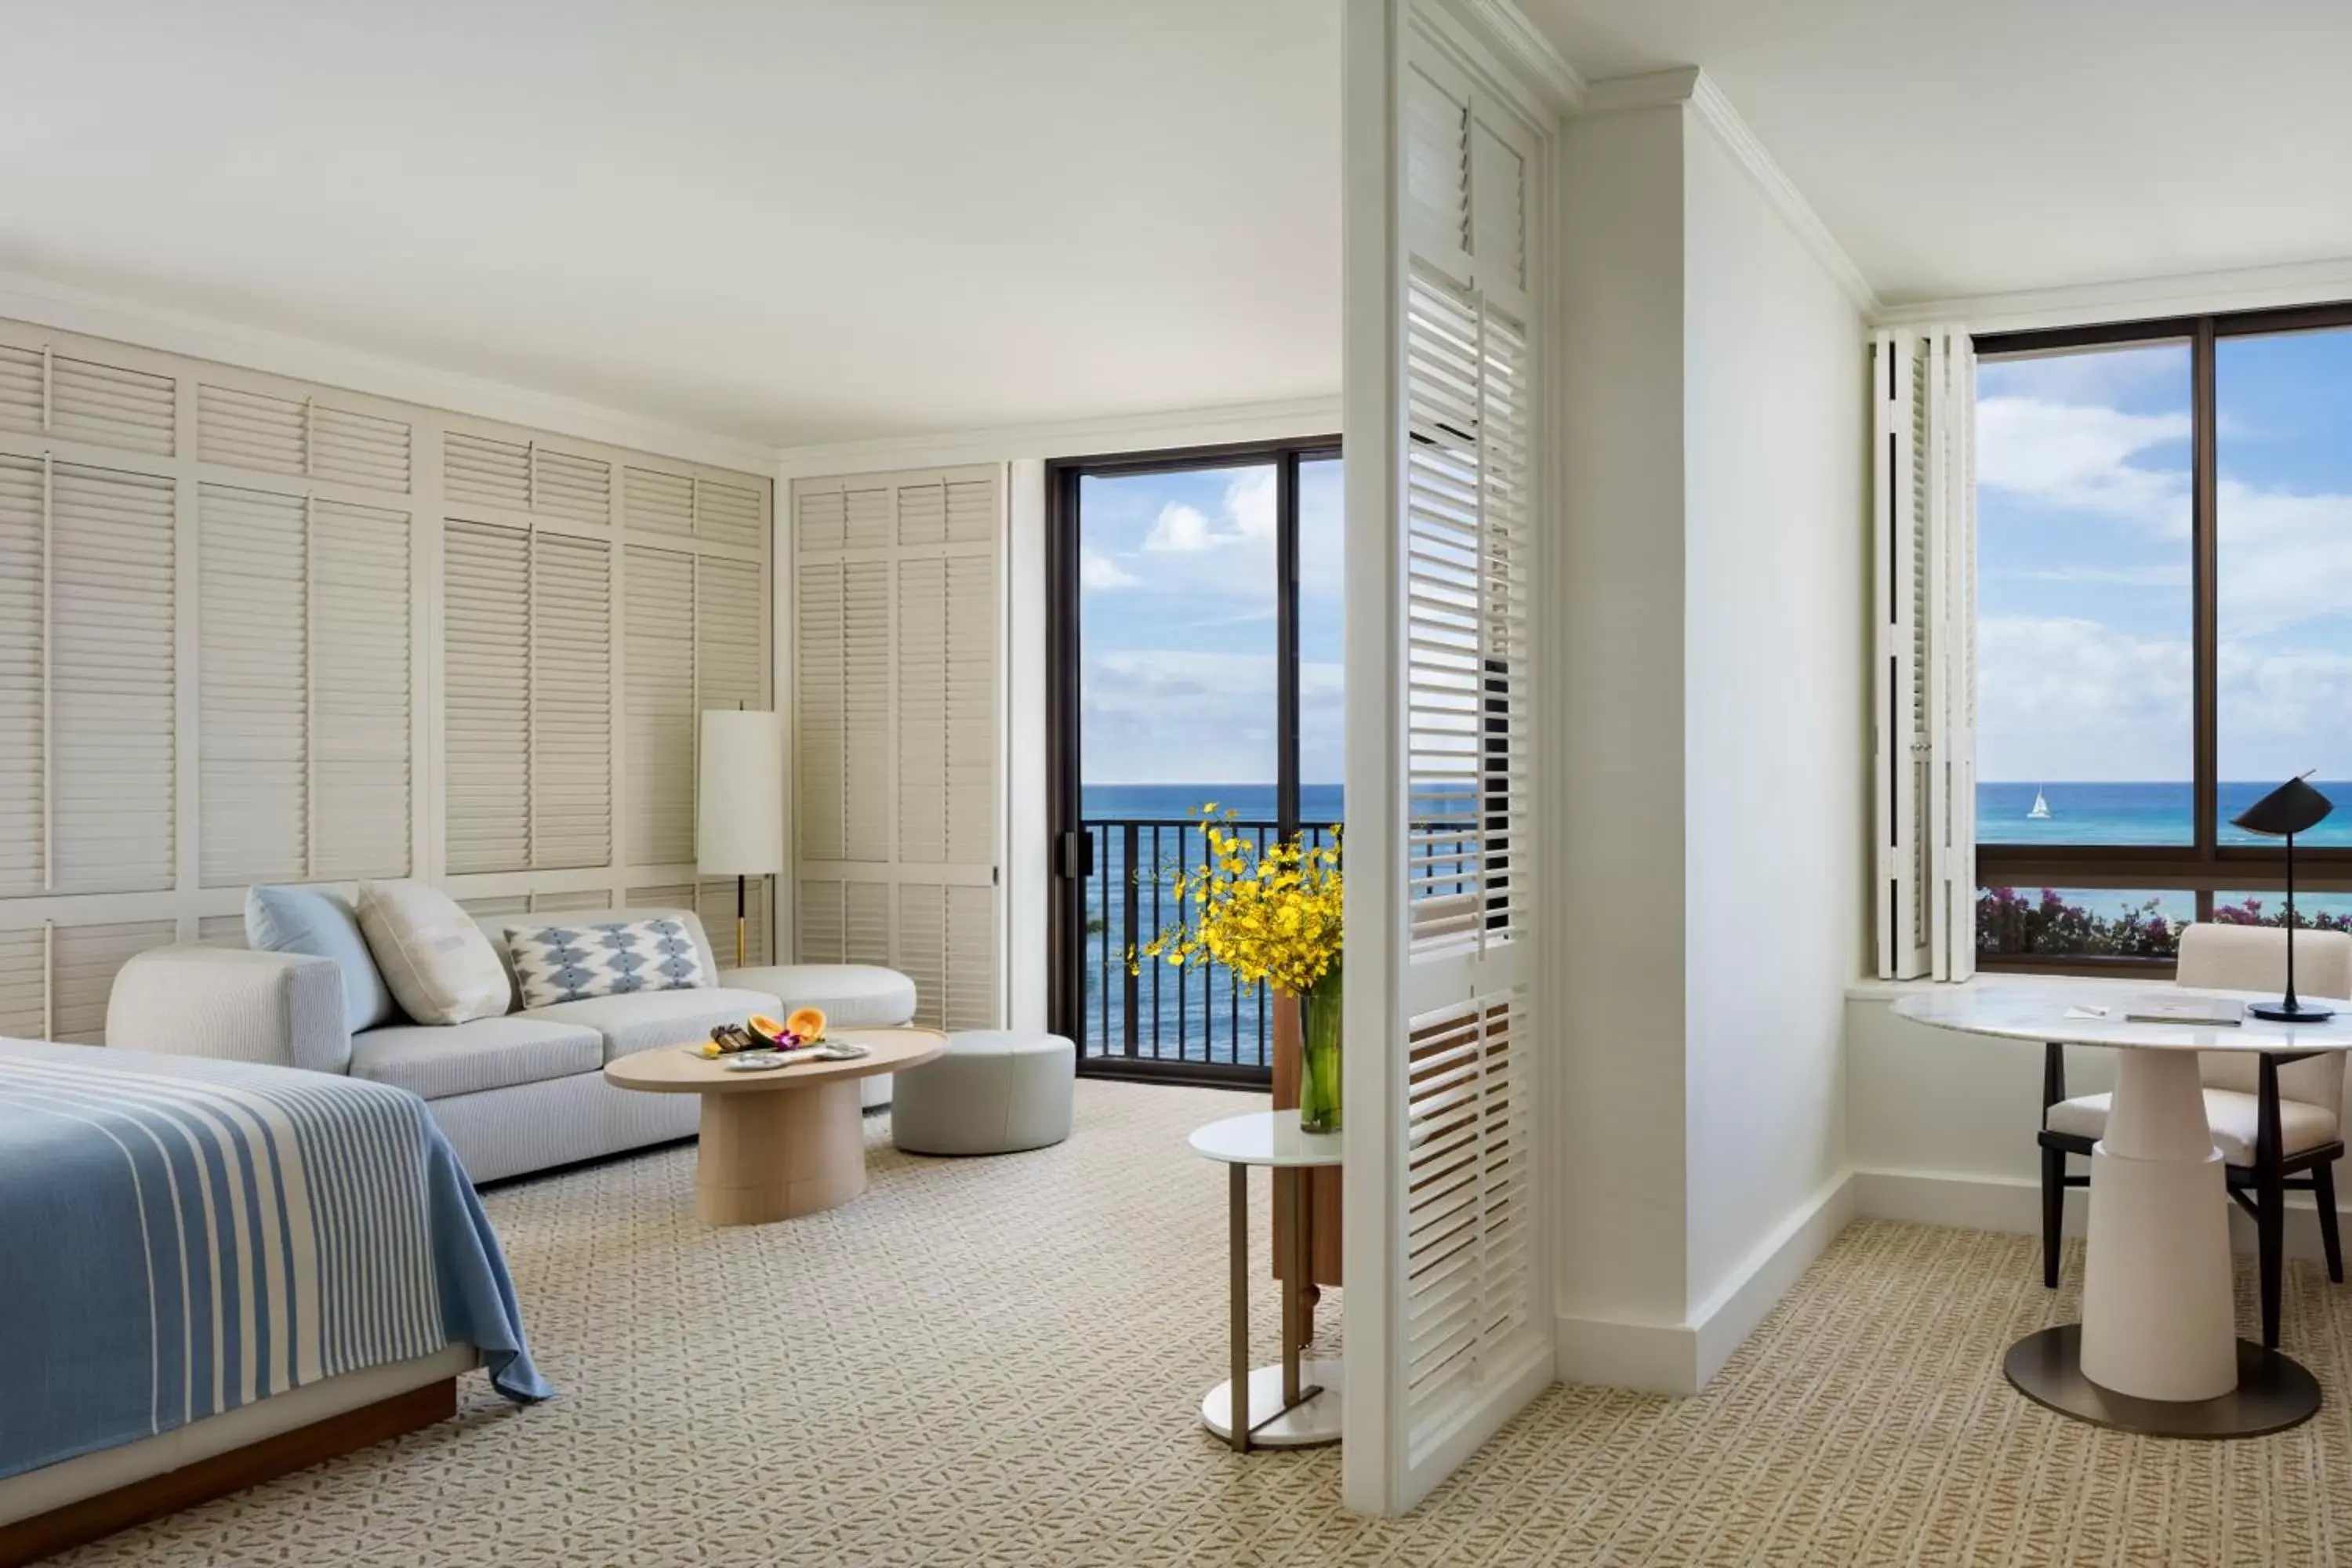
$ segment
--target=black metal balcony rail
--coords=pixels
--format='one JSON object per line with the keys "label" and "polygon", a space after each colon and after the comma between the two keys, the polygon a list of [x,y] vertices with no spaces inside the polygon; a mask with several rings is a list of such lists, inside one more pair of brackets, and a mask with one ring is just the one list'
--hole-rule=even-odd
{"label": "black metal balcony rail", "polygon": [[[1243,1079],[1270,1079],[1272,1056],[1271,999],[1265,987],[1241,985],[1219,965],[1173,967],[1163,960],[1144,959],[1132,973],[1128,955],[1175,923],[1180,912],[1170,878],[1205,867],[1208,847],[1196,818],[1087,818],[1082,826],[1094,836],[1094,872],[1084,882],[1086,965],[1082,1057],[1105,1067],[1162,1068],[1180,1074]],[[1264,853],[1279,841],[1279,825],[1271,819],[1236,819],[1223,825]],[[1330,842],[1328,826],[1307,826],[1300,836],[1310,848]]]}

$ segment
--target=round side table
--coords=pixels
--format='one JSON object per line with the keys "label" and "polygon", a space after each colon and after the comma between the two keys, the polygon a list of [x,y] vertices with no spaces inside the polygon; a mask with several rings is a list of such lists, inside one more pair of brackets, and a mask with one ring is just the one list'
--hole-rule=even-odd
{"label": "round side table", "polygon": [[[2309,1372],[2287,1356],[2236,1336],[2224,1166],[2207,1121],[2197,1053],[2238,1052],[2289,1057],[2352,1050],[2352,1012],[2321,1023],[2273,1023],[2247,1014],[2238,1026],[2130,1021],[2127,1011],[2152,993],[2148,985],[2032,987],[1979,983],[1902,996],[1891,1005],[1899,1016],[1967,1035],[2113,1048],[2119,1058],[2106,1128],[2093,1154],[2082,1322],[2040,1331],[2011,1346],[2003,1368],[2011,1384],[2038,1403],[2087,1422],[2153,1436],[2218,1438],[2263,1435],[2299,1425],[2320,1408],[2321,1392]],[[2255,993],[2179,991],[2176,999],[2267,1000]]]}
{"label": "round side table", "polygon": [[1207,1393],[1200,1408],[1204,1426],[1241,1453],[1255,1447],[1301,1447],[1338,1442],[1341,1435],[1341,1363],[1329,1359],[1302,1360],[1300,1284],[1307,1276],[1306,1181],[1276,1182],[1276,1192],[1288,1194],[1289,1266],[1283,1271],[1282,1356],[1279,1363],[1252,1370],[1248,1364],[1249,1232],[1247,1173],[1252,1165],[1285,1171],[1341,1163],[1342,1134],[1302,1132],[1297,1110],[1244,1114],[1207,1124],[1190,1135],[1194,1152],[1229,1166],[1231,1294],[1231,1377]]}

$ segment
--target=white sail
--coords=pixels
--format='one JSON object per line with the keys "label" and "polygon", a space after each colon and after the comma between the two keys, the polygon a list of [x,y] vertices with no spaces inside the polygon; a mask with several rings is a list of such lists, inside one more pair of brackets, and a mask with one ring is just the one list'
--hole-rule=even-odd
{"label": "white sail", "polygon": [[2028,816],[2029,819],[2040,820],[2050,818],[2051,812],[2046,799],[2041,787],[2037,786],[2036,797]]}

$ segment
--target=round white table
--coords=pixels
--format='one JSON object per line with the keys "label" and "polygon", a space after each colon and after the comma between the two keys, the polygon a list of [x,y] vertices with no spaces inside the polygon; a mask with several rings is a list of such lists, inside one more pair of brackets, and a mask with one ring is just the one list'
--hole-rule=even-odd
{"label": "round white table", "polygon": [[1332,1359],[1301,1360],[1300,1284],[1308,1275],[1307,1181],[1276,1182],[1277,1194],[1286,1194],[1291,1205],[1286,1231],[1291,1257],[1283,1273],[1282,1356],[1280,1363],[1253,1370],[1248,1366],[1248,1169],[1255,1165],[1291,1171],[1341,1163],[1342,1133],[1304,1133],[1295,1110],[1244,1114],[1202,1126],[1189,1137],[1193,1151],[1230,1167],[1231,1376],[1204,1395],[1200,1411],[1205,1426],[1242,1453],[1254,1447],[1300,1447],[1337,1442],[1341,1435],[1341,1363]]}
{"label": "round white table", "polygon": [[2147,982],[2032,987],[1985,981],[1899,997],[1893,1011],[1922,1024],[1982,1037],[2114,1048],[2118,1067],[2105,1133],[2093,1152],[2082,1323],[2038,1331],[2011,1347],[2004,1370],[2028,1397],[2081,1419],[2151,1435],[2214,1437],[2253,1436],[2284,1429],[2309,1417],[2321,1403],[2317,1383],[2296,1362],[2235,1335],[2224,1165],[2206,1121],[2197,1052],[2299,1054],[2352,1050],[2352,1012],[2324,1022],[2279,1023],[2245,1016],[2238,1026],[2133,1022],[2125,1016],[2134,1003],[2211,997],[2241,1002],[2273,1000],[2264,994],[2176,990]]}

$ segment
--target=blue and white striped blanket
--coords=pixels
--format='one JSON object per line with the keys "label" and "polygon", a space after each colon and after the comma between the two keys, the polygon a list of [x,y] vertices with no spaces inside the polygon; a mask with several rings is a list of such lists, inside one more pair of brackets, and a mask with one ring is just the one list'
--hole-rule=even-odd
{"label": "blue and white striped blanket", "polygon": [[513,1289],[497,1239],[457,1159],[418,1098],[387,1086],[289,1068],[0,1039],[0,1478],[162,1432],[337,1374],[428,1354],[457,1342],[478,1347],[499,1392],[523,1402],[551,1394],[530,1363]]}

